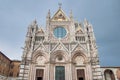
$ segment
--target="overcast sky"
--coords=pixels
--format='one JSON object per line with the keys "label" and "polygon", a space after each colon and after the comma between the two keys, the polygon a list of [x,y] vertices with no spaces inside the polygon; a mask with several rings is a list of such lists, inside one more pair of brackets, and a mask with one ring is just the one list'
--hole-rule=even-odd
{"label": "overcast sky", "polygon": [[72,9],[74,17],[74,18],[80,22],[82,22],[84,19],[85,17],[93,26],[95,35],[97,42],[98,49],[100,58],[100,62],[101,66],[120,66],[120,21],[120,0],[0,0],[0,51],[2,51],[5,55],[11,59],[17,59],[21,60],[22,52],[23,51],[20,47],[24,47],[25,36],[27,32],[27,28],[30,23],[34,20],[36,19],[39,25],[41,26],[41,25],[45,27],[46,16],[49,9],[51,10],[51,14],[53,15],[58,9],[58,3],[62,3],[62,8],[67,15],[69,15],[69,13]]}

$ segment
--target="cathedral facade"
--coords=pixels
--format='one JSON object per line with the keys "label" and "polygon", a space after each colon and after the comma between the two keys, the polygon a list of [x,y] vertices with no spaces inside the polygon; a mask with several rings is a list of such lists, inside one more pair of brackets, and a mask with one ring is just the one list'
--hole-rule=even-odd
{"label": "cathedral facade", "polygon": [[46,28],[44,29],[41,28],[43,27],[39,27],[36,20],[31,23],[28,28],[28,31],[26,35],[25,45],[22,58],[20,69],[19,80],[103,80],[101,69],[99,63],[98,52],[95,38],[92,25],[85,19],[84,21],[79,23],[80,22],[75,21],[73,17],[72,12],[70,12],[69,16],[67,16],[60,6],[56,13],[55,13],[52,17],[49,9],[46,19]]}

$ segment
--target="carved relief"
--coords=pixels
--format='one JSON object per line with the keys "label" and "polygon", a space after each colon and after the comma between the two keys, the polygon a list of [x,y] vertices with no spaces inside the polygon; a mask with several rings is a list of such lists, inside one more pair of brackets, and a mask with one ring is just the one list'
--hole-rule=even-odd
{"label": "carved relief", "polygon": [[64,11],[59,10],[54,16],[52,20],[53,21],[67,21],[67,19],[64,13],[62,12]]}
{"label": "carved relief", "polygon": [[45,63],[45,57],[43,56],[39,56],[38,58],[37,56],[36,63],[39,65],[44,65]]}
{"label": "carved relief", "polygon": [[75,59],[76,65],[83,65],[84,63],[84,58],[81,56],[77,56]]}
{"label": "carved relief", "polygon": [[57,17],[56,15],[54,19],[57,20],[61,21],[59,20],[65,20],[65,18],[62,14],[61,12],[59,15],[58,13]]}

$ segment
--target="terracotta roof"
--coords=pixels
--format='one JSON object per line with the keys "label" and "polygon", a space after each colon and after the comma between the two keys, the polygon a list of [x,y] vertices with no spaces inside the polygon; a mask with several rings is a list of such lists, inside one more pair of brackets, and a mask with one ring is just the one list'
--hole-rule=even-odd
{"label": "terracotta roof", "polygon": [[7,56],[0,51],[0,54],[7,58],[10,62],[11,61]]}
{"label": "terracotta roof", "polygon": [[21,62],[21,60],[10,60],[13,62]]}

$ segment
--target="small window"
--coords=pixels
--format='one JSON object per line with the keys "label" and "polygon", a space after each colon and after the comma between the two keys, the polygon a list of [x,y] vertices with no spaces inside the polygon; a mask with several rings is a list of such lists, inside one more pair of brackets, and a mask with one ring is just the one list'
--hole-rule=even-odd
{"label": "small window", "polygon": [[77,36],[75,37],[76,39],[77,41]]}
{"label": "small window", "polygon": [[87,31],[89,31],[88,27],[87,26]]}
{"label": "small window", "polygon": [[90,35],[88,35],[89,40],[90,39]]}
{"label": "small window", "polygon": [[44,40],[44,36],[36,36],[35,39],[35,41],[43,41]]}
{"label": "small window", "polygon": [[11,70],[14,66],[14,64],[11,64]]}
{"label": "small window", "polygon": [[32,33],[34,30],[34,28],[32,28]]}
{"label": "small window", "polygon": [[13,74],[11,71],[9,75],[10,76],[11,76],[12,78]]}
{"label": "small window", "polygon": [[19,73],[17,73],[17,78],[19,75]]}
{"label": "small window", "polygon": [[76,36],[75,39],[76,37],[76,41],[85,41],[85,37],[83,36]]}

